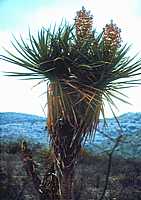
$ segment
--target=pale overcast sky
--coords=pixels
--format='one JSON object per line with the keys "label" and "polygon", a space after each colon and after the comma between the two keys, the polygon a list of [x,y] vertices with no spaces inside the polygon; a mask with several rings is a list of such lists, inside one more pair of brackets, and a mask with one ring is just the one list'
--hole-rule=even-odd
{"label": "pale overcast sky", "polygon": [[[4,54],[3,47],[10,49],[11,48],[10,44],[12,33],[18,37],[20,33],[24,38],[28,38],[28,28],[30,27],[32,33],[36,33],[37,29],[38,31],[41,26],[47,27],[51,24],[57,23],[61,22],[62,17],[63,18],[73,23],[73,19],[75,18],[76,11],[80,10],[82,6],[91,11],[94,16],[94,27],[96,27],[98,31],[101,31],[105,24],[110,22],[111,18],[122,30],[122,38],[125,43],[128,42],[128,44],[133,44],[132,50],[130,52],[131,56],[141,51],[141,1],[139,0],[68,0],[4,0],[0,0],[0,54]],[[44,114],[41,107],[45,105],[46,99],[46,95],[39,97],[46,89],[46,84],[39,87],[32,89],[32,86],[37,82],[33,81],[22,81],[17,79],[4,77],[2,71],[14,71],[22,69],[14,66],[14,65],[6,63],[0,60],[0,112],[18,112],[34,114],[44,116]],[[129,96],[129,100],[132,104],[132,106],[127,105],[118,103],[119,111],[116,111],[117,115],[120,115],[126,112],[141,112],[141,87],[137,87],[139,88],[129,89],[123,92]],[[106,116],[111,117],[108,107],[106,110]],[[139,55],[141,56],[141,52]]]}

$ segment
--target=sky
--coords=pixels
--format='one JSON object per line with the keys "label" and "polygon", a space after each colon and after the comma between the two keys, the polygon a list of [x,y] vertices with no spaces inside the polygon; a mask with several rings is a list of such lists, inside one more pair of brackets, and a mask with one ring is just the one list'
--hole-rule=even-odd
{"label": "sky", "polygon": [[[141,41],[140,37],[141,33],[141,1],[139,0],[76,0],[39,0],[0,0],[0,54],[6,55],[3,47],[9,50],[11,49],[12,33],[17,37],[21,34],[23,38],[28,39],[28,34],[29,26],[32,33],[35,34],[42,27],[48,27],[56,23],[59,24],[63,18],[73,24],[76,12],[84,6],[88,10],[90,10],[94,17],[94,22],[93,27],[97,29],[97,31],[102,31],[102,28],[112,19],[122,31],[121,34],[123,42],[124,43],[132,44],[130,55],[132,56],[139,52],[139,57],[141,57]],[[46,94],[42,95],[46,90],[46,85],[45,83],[39,86],[33,87],[38,83],[35,81],[31,81],[19,80],[19,78],[11,78],[4,76],[4,72],[9,71],[19,71],[22,69],[18,67],[0,60],[0,112],[19,112],[33,114],[41,116],[46,116],[46,109],[43,113],[43,108],[46,102]],[[133,104],[131,105],[122,104],[116,101],[118,109],[115,114],[120,115],[127,112],[141,112],[141,86],[123,91],[129,98],[127,100]],[[113,117],[107,105],[106,106],[105,110],[107,117]]]}

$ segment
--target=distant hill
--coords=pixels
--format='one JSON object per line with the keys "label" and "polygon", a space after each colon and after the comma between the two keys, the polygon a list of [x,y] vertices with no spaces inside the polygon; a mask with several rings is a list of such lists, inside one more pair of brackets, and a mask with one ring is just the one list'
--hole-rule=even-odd
{"label": "distant hill", "polygon": [[109,152],[114,145],[114,142],[119,135],[122,135],[122,141],[118,147],[116,153],[120,155],[131,157],[141,157],[141,114],[140,112],[136,113],[133,113],[129,112],[119,116],[117,120],[113,118],[107,119],[107,126],[104,126],[103,121],[101,119],[96,134],[94,142],[90,142],[88,137],[88,139],[85,146],[90,150],[96,152]]}
{"label": "distant hill", "polygon": [[13,123],[26,122],[31,121],[29,122],[34,122],[38,120],[39,121],[43,121],[46,119],[44,118],[39,116],[22,113],[10,112],[0,112],[0,125],[7,124],[7,123],[9,124]]}
{"label": "distant hill", "polygon": [[[90,143],[89,137],[86,141],[86,142],[85,146],[89,149],[93,151],[97,150],[102,147],[102,150],[106,150],[111,148],[112,145],[113,147],[113,143],[108,137],[114,138],[118,136],[120,134],[124,135],[125,140],[124,144],[120,146],[123,150],[129,153],[133,154],[133,150],[132,148],[131,150],[130,145],[134,146],[138,145],[138,149],[134,148],[134,151],[140,151],[141,153],[141,113],[126,113],[117,118],[120,124],[120,128],[117,122],[114,118],[107,119],[107,126],[103,128],[103,120],[100,120],[100,121],[96,135],[95,140],[91,142]],[[37,143],[45,145],[48,144],[48,139],[47,132],[45,129],[45,125],[46,119],[43,117],[38,116],[34,115],[24,114],[23,113],[1,112],[0,115],[0,138],[1,142],[9,142],[20,140],[24,138],[25,139],[33,143]]]}
{"label": "distant hill", "polygon": [[45,131],[45,118],[34,115],[24,114],[23,113],[1,112],[0,115],[0,138],[2,142],[7,142],[11,141],[20,140],[24,138],[34,143],[46,144],[47,142],[47,131]]}

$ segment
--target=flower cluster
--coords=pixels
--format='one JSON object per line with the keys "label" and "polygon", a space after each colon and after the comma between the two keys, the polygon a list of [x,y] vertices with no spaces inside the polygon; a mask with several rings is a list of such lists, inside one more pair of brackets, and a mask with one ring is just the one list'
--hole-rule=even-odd
{"label": "flower cluster", "polygon": [[121,30],[115,25],[117,24],[113,24],[113,22],[111,19],[111,23],[106,25],[104,29],[104,45],[107,51],[108,50],[110,52],[111,52],[115,51],[119,46],[120,48],[121,38],[120,34]]}
{"label": "flower cluster", "polygon": [[82,9],[83,10],[78,11],[75,20],[76,31],[77,39],[80,41],[84,40],[88,38],[92,35],[92,31],[93,17],[90,13],[90,11],[87,12],[83,6]]}

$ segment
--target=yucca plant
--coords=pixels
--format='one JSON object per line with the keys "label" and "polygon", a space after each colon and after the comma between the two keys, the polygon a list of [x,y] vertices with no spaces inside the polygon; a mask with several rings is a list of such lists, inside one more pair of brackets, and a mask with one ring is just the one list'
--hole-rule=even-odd
{"label": "yucca plant", "polygon": [[48,99],[47,103],[48,107],[48,113],[47,126],[52,145],[54,162],[60,186],[60,198],[63,200],[69,200],[73,199],[73,179],[76,162],[82,145],[88,136],[93,139],[99,120],[100,111],[104,116],[104,103],[105,99],[111,106],[109,107],[116,106],[114,98],[126,103],[124,96],[120,90],[124,88],[128,88],[140,83],[136,75],[140,75],[141,63],[141,59],[130,58],[128,55],[129,48],[127,45],[121,46],[120,30],[111,20],[111,23],[106,25],[101,34],[97,34],[96,30],[92,30],[93,16],[83,8],[79,11],[78,11],[76,16],[74,25],[70,25],[66,23],[53,30],[51,28],[47,29],[43,28],[39,31],[37,37],[33,36],[29,31],[29,40],[26,42],[21,36],[21,41],[17,40],[16,37],[12,44],[18,54],[14,54],[6,50],[9,55],[7,56],[2,56],[2,59],[9,62],[30,70],[25,73],[17,72],[10,72],[9,76],[23,76],[27,79],[41,79],[41,81],[46,81],[48,86],[47,93]]}

